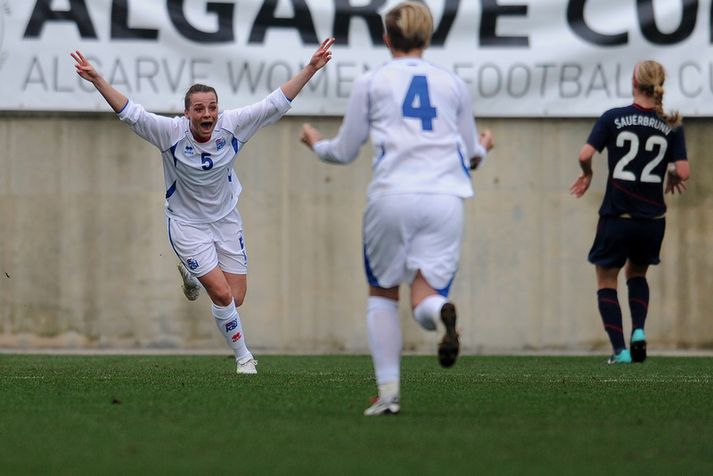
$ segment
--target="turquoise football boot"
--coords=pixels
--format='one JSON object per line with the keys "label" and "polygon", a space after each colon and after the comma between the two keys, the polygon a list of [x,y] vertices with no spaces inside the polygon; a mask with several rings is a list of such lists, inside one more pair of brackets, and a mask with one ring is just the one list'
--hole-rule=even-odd
{"label": "turquoise football boot", "polygon": [[611,365],[620,364],[632,364],[632,358],[629,349],[623,349],[617,354],[613,354],[608,358],[607,364]]}
{"label": "turquoise football boot", "polygon": [[631,357],[634,362],[640,363],[644,362],[647,356],[647,346],[646,337],[643,329],[639,328],[633,331],[632,333],[630,345],[631,351]]}

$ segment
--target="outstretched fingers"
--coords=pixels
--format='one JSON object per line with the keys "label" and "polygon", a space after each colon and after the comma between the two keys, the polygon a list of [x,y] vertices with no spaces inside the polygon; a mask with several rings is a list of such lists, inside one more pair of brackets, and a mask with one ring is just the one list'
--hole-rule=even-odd
{"label": "outstretched fingers", "polygon": [[75,60],[75,70],[78,75],[84,79],[89,81],[93,81],[98,75],[93,66],[92,65],[79,50],[75,50],[74,52],[70,53],[71,57]]}
{"label": "outstretched fingers", "polygon": [[588,189],[591,182],[591,178],[586,176],[581,176],[576,179],[574,183],[570,186],[569,193],[577,198],[581,198]]}
{"label": "outstretched fingers", "polygon": [[581,198],[584,194],[586,190],[582,185],[578,183],[574,186],[573,186],[569,193],[577,198]]}
{"label": "outstretched fingers", "polygon": [[320,50],[324,50],[325,51],[329,50],[334,43],[335,43],[336,39],[335,37],[329,37],[324,40],[320,46]]}
{"label": "outstretched fingers", "polygon": [[686,189],[687,191],[687,186],[685,182],[682,181],[677,183],[673,183],[669,182],[666,187],[666,193],[672,193],[674,196],[678,191],[678,194],[682,194]]}
{"label": "outstretched fingers", "polygon": [[87,60],[79,50],[75,50],[75,52],[70,53],[71,57],[75,60],[78,65],[85,65],[87,64]]}
{"label": "outstretched fingers", "polygon": [[578,181],[577,181],[571,185],[569,189],[569,192],[570,194],[576,196],[574,197],[579,197],[579,193]]}
{"label": "outstretched fingers", "polygon": [[330,49],[336,40],[333,36],[324,40],[313,56],[310,62],[315,69],[320,69],[326,65],[330,61],[332,57],[332,53]]}

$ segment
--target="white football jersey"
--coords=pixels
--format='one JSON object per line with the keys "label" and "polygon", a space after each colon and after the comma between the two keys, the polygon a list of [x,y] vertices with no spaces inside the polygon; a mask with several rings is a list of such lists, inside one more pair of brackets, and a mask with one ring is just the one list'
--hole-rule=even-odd
{"label": "white football jersey", "polygon": [[160,149],[162,157],[166,190],[165,210],[168,217],[187,223],[209,223],[223,218],[235,208],[242,188],[233,168],[238,153],[251,136],[261,127],[275,122],[291,108],[290,102],[279,88],[261,101],[245,107],[224,111],[218,115],[218,119],[210,140],[204,143],[196,142],[189,128],[189,121],[184,115],[171,118],[147,112],[143,107],[130,101],[118,115],[121,120],[129,125],[135,133]]}
{"label": "white football jersey", "polygon": [[438,193],[454,195],[465,198],[473,195],[469,166],[471,156],[485,157],[486,151],[479,143],[469,94],[465,83],[454,74],[419,58],[397,58],[362,76],[354,83],[342,126],[336,138],[317,142],[313,148],[321,159],[328,162],[347,163],[355,159],[362,144],[370,137],[374,152],[372,168],[373,174],[367,193],[370,200],[385,194],[406,193]]}

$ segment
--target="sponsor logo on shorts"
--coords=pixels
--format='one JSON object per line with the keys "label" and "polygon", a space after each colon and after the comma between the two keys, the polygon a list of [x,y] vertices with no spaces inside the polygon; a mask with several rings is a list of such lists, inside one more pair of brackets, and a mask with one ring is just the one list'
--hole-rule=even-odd
{"label": "sponsor logo on shorts", "polygon": [[237,320],[233,320],[225,324],[226,333],[227,332],[229,332],[237,328]]}
{"label": "sponsor logo on shorts", "polygon": [[187,267],[192,270],[196,270],[198,268],[199,264],[197,260],[193,258],[188,258],[186,261]]}
{"label": "sponsor logo on shorts", "polygon": [[232,342],[237,342],[242,337],[240,332],[238,332],[232,336]]}
{"label": "sponsor logo on shorts", "polygon": [[221,137],[216,140],[216,147],[219,152],[226,144],[226,140],[222,137]]}

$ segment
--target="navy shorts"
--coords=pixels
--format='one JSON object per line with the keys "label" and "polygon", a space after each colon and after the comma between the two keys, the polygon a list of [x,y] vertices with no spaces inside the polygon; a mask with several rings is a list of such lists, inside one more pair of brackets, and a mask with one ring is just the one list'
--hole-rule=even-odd
{"label": "navy shorts", "polygon": [[633,264],[642,265],[655,265],[660,263],[660,252],[665,230],[665,218],[655,219],[642,219],[611,217],[600,217],[594,242],[588,256],[589,261],[593,264],[609,268],[622,268],[629,259]]}

